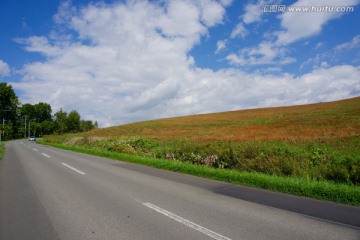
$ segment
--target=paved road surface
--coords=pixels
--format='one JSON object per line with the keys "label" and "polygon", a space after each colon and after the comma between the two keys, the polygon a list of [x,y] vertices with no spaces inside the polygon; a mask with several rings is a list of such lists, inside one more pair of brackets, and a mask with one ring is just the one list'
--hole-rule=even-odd
{"label": "paved road surface", "polygon": [[63,239],[85,240],[96,239],[152,239],[156,240],[167,239],[287,239],[360,239],[360,208],[342,205],[247,188],[131,164],[57,149],[22,140],[7,143],[4,157],[0,164],[0,240]]}

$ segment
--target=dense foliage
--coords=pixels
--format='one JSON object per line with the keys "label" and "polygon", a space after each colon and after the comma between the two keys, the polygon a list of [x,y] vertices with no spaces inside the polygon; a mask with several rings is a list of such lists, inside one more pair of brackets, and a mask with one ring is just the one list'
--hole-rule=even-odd
{"label": "dense foliage", "polygon": [[2,82],[0,85],[0,115],[1,125],[0,127],[2,139],[12,139],[24,137],[32,135],[39,137],[44,135],[57,133],[57,134],[81,132],[92,130],[97,127],[97,122],[93,123],[92,121],[82,120],[80,115],[76,110],[72,110],[69,114],[61,109],[53,115],[51,106],[47,103],[41,102],[37,104],[21,104],[18,99],[11,85],[7,85],[7,83]]}

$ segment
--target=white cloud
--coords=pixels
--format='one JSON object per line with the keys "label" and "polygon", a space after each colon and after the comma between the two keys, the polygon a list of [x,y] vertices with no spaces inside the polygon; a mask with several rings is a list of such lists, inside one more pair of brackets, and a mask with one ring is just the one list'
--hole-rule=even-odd
{"label": "white cloud", "polygon": [[[359,79],[360,67],[342,66],[315,69],[310,73],[297,77],[286,74],[281,75],[273,68],[276,75],[257,73],[248,73],[235,69],[225,69],[217,71],[195,67],[194,60],[189,54],[190,49],[201,40],[201,36],[208,35],[208,27],[222,23],[225,11],[212,10],[222,5],[212,5],[207,1],[172,1],[168,4],[140,1],[130,1],[111,5],[95,4],[74,11],[71,5],[60,8],[57,21],[68,28],[63,35],[51,32],[51,37],[41,36],[33,37],[23,40],[27,50],[41,53],[47,58],[42,62],[35,62],[25,65],[22,70],[23,76],[22,81],[12,83],[13,87],[23,92],[22,102],[35,103],[41,101],[48,101],[56,112],[61,107],[67,111],[77,109],[83,117],[99,121],[101,127],[143,120],[174,116],[257,107],[325,101],[356,96],[360,93]],[[271,63],[283,64],[293,60],[286,57],[286,49],[275,45],[271,42],[263,42],[257,47],[245,49],[237,55],[233,55],[234,61],[238,58],[239,64],[256,64]],[[218,48],[223,48],[220,41]]]}
{"label": "white cloud", "polygon": [[323,42],[318,42],[315,47],[314,49],[317,50],[324,46],[325,43]]}
{"label": "white cloud", "polygon": [[304,75],[299,78],[298,79],[301,84],[298,84],[299,91],[303,91],[303,95],[304,99],[308,99],[306,103],[310,102],[325,101],[330,101],[352,97],[359,96],[360,92],[360,80],[356,77],[360,72],[360,67],[356,67],[348,65],[343,65],[341,66],[337,66],[330,68],[325,67],[314,70],[310,73]]}
{"label": "white cloud", "polygon": [[291,63],[297,60],[293,58],[285,56],[287,52],[286,48],[277,46],[271,42],[261,42],[258,47],[246,48],[242,49],[237,55],[233,53],[228,55],[226,59],[232,64],[235,65],[245,66],[248,65],[257,65],[274,64],[278,64],[282,65]]}
{"label": "white cloud", "polygon": [[[298,41],[298,40],[310,37],[320,33],[324,25],[329,21],[333,19],[341,17],[344,13],[333,11],[328,11],[300,12],[294,12],[288,11],[279,16],[281,20],[281,25],[284,30],[277,32],[277,44],[286,45]],[[341,7],[349,6],[353,6],[359,4],[360,0],[345,0],[341,1],[335,0],[299,0],[291,6],[307,7],[316,6],[343,6]]]}
{"label": "white cloud", "polygon": [[220,52],[222,50],[226,48],[227,41],[225,40],[219,40],[217,43],[217,48],[215,52],[216,54]]}
{"label": "white cloud", "polygon": [[10,73],[10,69],[7,63],[2,60],[0,60],[0,77],[8,76]]}
{"label": "white cloud", "polygon": [[67,24],[67,23],[76,12],[76,8],[71,5],[71,0],[64,0],[60,5],[57,13],[54,15],[53,20],[58,24]]}
{"label": "white cloud", "polygon": [[167,14],[163,14],[159,13],[161,17],[159,17],[160,23],[158,27],[161,29],[162,33],[170,37],[176,37],[178,36],[190,38],[191,37],[198,37],[203,34],[207,31],[206,27],[200,22],[200,12],[196,5],[183,1],[171,1],[168,6],[167,10]]}
{"label": "white cloud", "polygon": [[327,62],[323,61],[322,63],[321,61],[320,68],[321,68],[325,69],[330,67],[330,66]]}
{"label": "white cloud", "polygon": [[335,51],[338,52],[340,51],[353,49],[358,48],[360,47],[360,35],[355,36],[350,42],[343,43],[335,47]]}
{"label": "white cloud", "polygon": [[[209,0],[201,0],[199,3],[199,7],[201,15],[201,22],[203,22],[206,26],[211,27],[217,24],[222,22],[223,17],[225,13],[225,10],[222,4],[215,1]],[[224,6],[228,6],[231,2],[225,2],[227,1],[223,2]],[[191,1],[189,2],[193,2],[195,1]]]}
{"label": "white cloud", "polygon": [[[289,50],[288,45],[299,40],[310,37],[319,33],[327,22],[341,16],[346,13],[340,13],[335,11],[311,12],[298,12],[289,10],[279,16],[281,23],[281,30],[273,32],[268,32],[264,34],[264,38],[269,40],[263,40],[255,47],[250,47],[244,48],[237,53],[232,53],[227,56],[226,60],[231,64],[235,66],[266,65],[273,64],[282,65],[292,63],[296,61],[293,57],[288,56]],[[260,21],[263,13],[261,9],[263,5],[277,4],[281,2],[276,0],[268,1],[260,0],[254,3],[250,3],[245,6],[245,12],[242,16],[243,22],[247,24]],[[324,6],[332,7],[341,6],[353,6],[360,3],[360,0],[345,0],[340,2],[336,0],[329,0],[325,2],[322,0],[299,0],[287,7],[301,7]],[[239,35],[243,38],[249,33],[246,29],[243,23],[239,23],[229,37],[234,38]],[[339,45],[337,49],[344,49],[357,46],[360,42],[360,38],[355,37],[352,42]],[[309,59],[300,66],[301,68],[317,59]],[[321,42],[314,47],[318,49],[325,43]]]}
{"label": "white cloud", "polygon": [[[255,3],[250,3],[246,5],[244,9],[245,11],[245,12],[242,16],[243,22],[247,24],[248,24],[260,21],[263,14],[262,9],[262,5],[266,4],[265,3],[265,0],[261,0]],[[269,4],[269,2],[266,3]]]}
{"label": "white cloud", "polygon": [[234,0],[220,0],[221,4],[223,4],[223,6],[227,7],[231,5],[233,1]]}
{"label": "white cloud", "polygon": [[51,38],[43,36],[35,36],[17,41],[26,45],[26,50],[40,53],[46,56],[46,61],[31,63],[24,66],[22,70],[24,74],[22,82],[13,84],[18,89],[24,91],[24,102],[35,102],[46,99],[53,106],[55,111],[61,107],[67,110],[75,108],[80,110],[83,115],[96,115],[98,120],[104,126],[142,119],[155,118],[164,111],[163,107],[180,91],[180,84],[191,75],[194,62],[193,58],[187,53],[200,39],[200,35],[207,35],[207,27],[222,23],[222,19],[225,12],[221,4],[211,1],[171,1],[164,6],[144,1],[129,1],[125,3],[120,3],[111,5],[101,4],[92,4],[76,11],[69,3],[61,5],[54,19],[69,30],[73,37],[69,38],[68,31],[63,35],[56,33],[51,33]]}
{"label": "white cloud", "polygon": [[62,50],[60,47],[54,46],[49,42],[48,38],[47,38],[43,36],[33,36],[26,39],[15,39],[16,42],[27,45],[26,46],[26,50],[30,52],[38,52],[42,54],[47,57],[53,57],[58,56],[61,54]]}
{"label": "white cloud", "polygon": [[182,87],[177,97],[173,100],[171,109],[178,109],[184,106],[184,111],[181,113],[187,114],[211,112],[249,108],[278,106],[330,101],[353,97],[360,95],[360,80],[357,78],[360,73],[360,67],[355,67],[346,65],[329,68],[320,68],[301,76],[296,76],[285,74],[279,76],[268,74],[254,73],[250,74],[239,70],[232,69],[222,70],[215,72],[203,69],[197,70],[193,78],[201,79],[203,80],[195,82],[190,79],[188,83]]}
{"label": "white cloud", "polygon": [[231,33],[230,38],[232,38],[232,39],[237,37],[240,36],[241,38],[245,38],[245,36],[249,33],[247,29],[245,27],[243,23],[239,23],[239,25],[238,23]]}
{"label": "white cloud", "polygon": [[[326,50],[321,53],[317,53],[314,57],[310,58],[309,58],[301,64],[299,68],[302,69],[307,66],[311,66],[313,70],[314,69],[321,68],[325,66],[329,67],[331,65],[327,62],[336,62],[339,58],[340,54],[344,51],[354,50],[355,49],[360,48],[360,35],[356,35],[358,36],[353,37],[351,41],[340,44],[335,47],[331,49]],[[316,45],[315,50],[322,47],[325,43],[321,42]]]}
{"label": "white cloud", "polygon": [[325,52],[323,53],[319,53],[317,54],[313,57],[308,59],[304,62],[301,64],[299,68],[302,69],[307,66],[311,66],[313,70],[320,67],[322,62],[329,58],[330,53],[329,52]]}

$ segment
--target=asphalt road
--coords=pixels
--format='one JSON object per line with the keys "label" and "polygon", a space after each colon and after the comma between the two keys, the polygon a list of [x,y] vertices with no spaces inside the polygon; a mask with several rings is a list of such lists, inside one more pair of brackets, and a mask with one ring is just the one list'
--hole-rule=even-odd
{"label": "asphalt road", "polygon": [[3,159],[0,163],[0,240],[63,239],[85,240],[96,239],[209,239],[302,239],[360,239],[360,208],[338,204],[313,200],[248,188],[160,170],[53,148],[22,140],[7,143]]}

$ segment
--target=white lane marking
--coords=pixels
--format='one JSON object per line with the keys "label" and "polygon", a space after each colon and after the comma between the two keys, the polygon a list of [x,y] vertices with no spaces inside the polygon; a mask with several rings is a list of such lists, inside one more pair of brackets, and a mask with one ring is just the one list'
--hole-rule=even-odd
{"label": "white lane marking", "polygon": [[34,151],[39,151],[37,149],[33,148]]}
{"label": "white lane marking", "polygon": [[231,239],[212,231],[197,224],[190,221],[179,216],[154,205],[148,202],[146,203],[142,203],[143,205],[152,209],[176,221],[185,225],[202,233],[217,240],[231,240]]}
{"label": "white lane marking", "polygon": [[61,164],[76,172],[82,175],[86,174],[85,173],[69,165],[65,163],[63,163]]}
{"label": "white lane marking", "polygon": [[45,156],[49,158],[50,158],[50,156],[44,153],[41,154]]}

